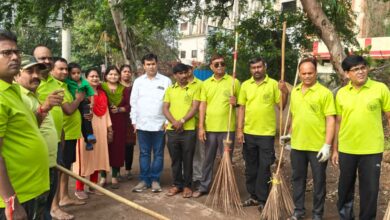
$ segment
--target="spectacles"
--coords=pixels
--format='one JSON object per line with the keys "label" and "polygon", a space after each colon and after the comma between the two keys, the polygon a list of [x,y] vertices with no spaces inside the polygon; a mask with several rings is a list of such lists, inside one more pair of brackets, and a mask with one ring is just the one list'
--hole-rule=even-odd
{"label": "spectacles", "polygon": [[44,60],[52,61],[53,59],[53,57],[38,57],[37,60],[40,61],[46,61]]}
{"label": "spectacles", "polygon": [[352,71],[353,73],[357,73],[361,71],[363,72],[367,70],[367,66],[364,65],[362,66],[350,69],[349,71]]}
{"label": "spectacles", "polygon": [[0,54],[5,57],[9,57],[13,55],[11,54],[15,54],[16,56],[20,56],[21,52],[21,51],[17,49],[13,50],[15,49],[11,49],[7,50],[4,50],[0,51]]}
{"label": "spectacles", "polygon": [[225,67],[225,63],[223,62],[218,62],[213,64],[214,68],[219,68],[221,65],[221,67]]}

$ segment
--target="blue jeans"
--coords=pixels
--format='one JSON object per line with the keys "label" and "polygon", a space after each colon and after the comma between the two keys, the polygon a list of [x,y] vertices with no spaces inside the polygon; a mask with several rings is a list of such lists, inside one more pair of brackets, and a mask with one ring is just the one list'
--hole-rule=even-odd
{"label": "blue jeans", "polygon": [[[164,131],[149,131],[137,130],[137,135],[139,143],[140,151],[140,159],[139,157],[140,165],[140,180],[145,181],[148,186],[150,186],[152,181],[156,181],[159,182],[161,173],[163,169],[165,140]],[[151,161],[151,153],[153,150],[153,161]]]}

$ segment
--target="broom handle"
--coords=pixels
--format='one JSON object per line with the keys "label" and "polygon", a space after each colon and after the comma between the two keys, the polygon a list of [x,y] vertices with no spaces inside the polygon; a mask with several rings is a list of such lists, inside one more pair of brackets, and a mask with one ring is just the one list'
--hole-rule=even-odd
{"label": "broom handle", "polygon": [[[235,88],[236,70],[237,63],[238,41],[238,33],[236,30],[235,35],[235,47],[234,56],[233,67],[233,71],[232,78],[233,78],[232,82],[231,91],[230,95],[233,96],[234,94]],[[232,117],[233,107],[235,106],[230,105],[229,109],[229,113],[228,124],[226,141],[230,141],[230,129]],[[237,97],[236,98],[237,100]]]}
{"label": "broom handle", "polygon": [[[285,69],[285,46],[286,28],[286,21],[284,21],[283,24],[282,44],[281,53],[281,80],[284,81]],[[283,97],[281,94],[280,98],[279,107],[279,137],[282,133],[283,125]],[[280,157],[277,168],[276,173],[276,175],[278,175],[280,168],[284,150],[284,149],[283,145],[281,148]]]}
{"label": "broom handle", "polygon": [[[290,116],[291,100],[290,101],[290,102],[288,106],[287,116],[284,129],[283,135],[287,135],[287,129],[289,122]],[[298,66],[301,60],[300,58],[298,61],[297,70],[296,68],[296,73],[294,81],[293,87],[294,89],[297,84],[298,78],[299,69]]]}

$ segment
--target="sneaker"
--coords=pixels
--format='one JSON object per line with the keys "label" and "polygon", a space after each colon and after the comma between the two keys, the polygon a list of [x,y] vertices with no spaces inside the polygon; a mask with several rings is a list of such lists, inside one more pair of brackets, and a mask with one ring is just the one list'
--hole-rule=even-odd
{"label": "sneaker", "polygon": [[256,200],[256,199],[249,197],[251,198],[249,198],[243,202],[242,201],[242,206],[245,207],[253,206],[257,206],[259,205],[259,201]]}
{"label": "sneaker", "polygon": [[96,142],[96,136],[95,138],[94,134],[89,134],[87,137],[87,142],[93,144],[97,143]]}
{"label": "sneaker", "polygon": [[153,181],[152,184],[152,192],[157,193],[162,191],[161,187],[159,182],[155,181]]}
{"label": "sneaker", "polygon": [[83,200],[84,200],[88,199],[88,196],[86,192],[84,191],[75,191],[75,195],[78,199]]}
{"label": "sneaker", "polygon": [[132,191],[135,192],[142,192],[147,189],[147,185],[145,181],[142,181],[140,182],[134,187]]}

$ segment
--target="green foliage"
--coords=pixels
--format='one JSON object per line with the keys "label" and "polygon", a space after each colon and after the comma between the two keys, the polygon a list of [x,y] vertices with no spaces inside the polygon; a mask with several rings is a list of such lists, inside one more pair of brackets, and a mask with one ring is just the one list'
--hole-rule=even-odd
{"label": "green foliage", "polygon": [[[248,61],[252,58],[259,56],[263,57],[267,62],[267,71],[270,76],[275,79],[280,79],[282,27],[283,20],[286,20],[288,29],[285,54],[285,65],[286,81],[293,82],[295,76],[299,53],[301,47],[309,47],[310,42],[303,33],[308,33],[311,27],[308,24],[308,22],[301,12],[295,12],[283,13],[273,10],[272,5],[268,4],[260,11],[254,14],[252,17],[242,21],[238,28],[239,36],[237,72],[237,78],[242,81],[250,78],[248,66]],[[233,67],[233,59],[232,55],[234,46],[234,36],[233,31],[227,30],[219,30],[210,35],[207,40],[208,45],[207,50],[208,57],[215,53],[219,53],[224,55],[227,63],[227,70],[231,72]]]}

